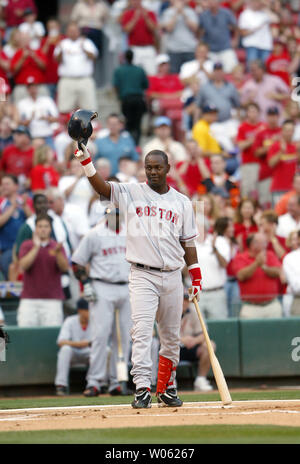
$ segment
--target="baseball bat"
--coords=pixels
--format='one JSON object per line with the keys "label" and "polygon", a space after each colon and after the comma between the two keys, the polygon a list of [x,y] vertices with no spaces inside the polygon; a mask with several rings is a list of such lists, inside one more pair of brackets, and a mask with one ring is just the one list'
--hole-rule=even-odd
{"label": "baseball bat", "polygon": [[128,367],[125,361],[122,346],[121,335],[119,319],[119,310],[116,310],[115,313],[116,331],[118,347],[117,371],[117,377],[119,382],[127,382],[128,380]]}
{"label": "baseball bat", "polygon": [[230,394],[222,369],[216,356],[209,336],[207,331],[206,326],[199,307],[196,297],[194,297],[193,302],[198,315],[203,332],[207,346],[208,351],[211,365],[214,375],[215,379],[218,389],[223,405],[228,405],[232,403],[231,395]]}

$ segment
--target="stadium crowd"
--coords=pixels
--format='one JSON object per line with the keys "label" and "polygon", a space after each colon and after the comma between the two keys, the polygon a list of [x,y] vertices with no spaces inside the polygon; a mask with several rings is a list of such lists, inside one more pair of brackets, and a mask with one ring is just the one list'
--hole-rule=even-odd
{"label": "stadium crowd", "polygon": [[[34,0],[6,0],[1,2],[0,100],[0,268],[2,281],[24,281],[26,288],[20,299],[62,299],[74,309],[82,291],[72,271],[71,258],[81,239],[104,215],[105,205],[96,197],[73,154],[76,147],[67,132],[67,123],[73,111],[79,108],[101,111],[101,101],[97,100],[95,64],[101,62],[104,52],[104,36],[119,47],[119,65],[114,69],[111,84],[120,105],[120,113],[110,113],[105,121],[93,120],[94,131],[88,146],[96,167],[104,178],[124,182],[145,182],[143,159],[152,148],[166,151],[171,166],[168,184],[193,199],[199,231],[197,250],[203,277],[203,289],[199,304],[207,319],[278,317],[300,315],[300,116],[298,83],[300,75],[300,2],[283,0],[173,0],[169,1],[143,0],[74,0],[69,24],[61,24],[59,18],[49,18],[46,24],[40,22]],[[41,253],[41,224],[49,228],[48,215],[51,219],[50,243],[51,259],[61,264],[63,294],[54,287],[43,293],[41,274],[27,276],[28,260],[34,257],[25,242],[32,239],[34,253]],[[183,270],[183,279],[188,288],[189,282]],[[39,232],[34,230],[38,215]],[[70,262],[66,270],[65,257]]]}

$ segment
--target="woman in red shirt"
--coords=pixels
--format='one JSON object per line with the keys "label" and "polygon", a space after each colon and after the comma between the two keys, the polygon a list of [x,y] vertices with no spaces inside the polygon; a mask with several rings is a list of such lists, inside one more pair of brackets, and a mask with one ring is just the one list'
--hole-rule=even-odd
{"label": "woman in red shirt", "polygon": [[236,216],[236,220],[234,226],[235,232],[234,234],[239,246],[240,251],[244,251],[247,247],[246,242],[248,236],[258,231],[258,228],[254,218],[256,206],[255,202],[252,199],[244,198],[239,205],[237,211]]}
{"label": "woman in red shirt", "polygon": [[35,149],[34,156],[34,166],[30,173],[31,185],[31,191],[41,190],[45,190],[51,187],[55,187],[58,185],[59,177],[59,173],[52,167],[54,156],[52,149],[47,145],[43,145]]}

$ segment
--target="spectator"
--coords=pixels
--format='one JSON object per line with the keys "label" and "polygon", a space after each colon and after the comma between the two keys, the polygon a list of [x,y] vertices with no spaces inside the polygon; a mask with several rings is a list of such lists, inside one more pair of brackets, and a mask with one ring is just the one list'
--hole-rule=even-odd
{"label": "spectator", "polygon": [[98,50],[100,58],[103,54],[104,40],[104,34],[103,29],[108,19],[109,15],[109,9],[107,4],[102,0],[78,0],[75,4],[72,10],[71,15],[71,20],[75,22],[79,25],[82,34],[88,38],[93,41]]}
{"label": "spectator", "polygon": [[74,157],[70,162],[70,171],[61,177],[58,184],[58,188],[64,196],[66,203],[69,203],[75,205],[79,208],[86,214],[87,214],[89,202],[93,194],[92,189],[88,181],[84,175],[82,168],[80,164]]}
{"label": "spectator", "polygon": [[11,60],[20,46],[20,42],[21,36],[20,32],[18,28],[14,28],[12,29],[11,30],[10,35],[8,40],[3,47],[3,50],[8,59]]}
{"label": "spectator", "polygon": [[7,27],[10,28],[17,26],[21,24],[23,20],[23,14],[27,8],[30,8],[37,13],[37,9],[34,0],[15,0],[13,1],[8,1],[5,7],[5,18]]}
{"label": "spectator", "polygon": [[278,224],[278,217],[276,213],[272,210],[267,210],[262,213],[259,222],[259,227],[260,231],[264,234],[267,240],[267,250],[272,251],[276,255],[279,260],[282,260],[287,251],[286,242],[285,238],[281,237],[282,236],[277,235],[276,231]]}
{"label": "spectator", "polygon": [[106,125],[110,133],[105,137],[96,139],[95,143],[96,145],[96,153],[94,157],[94,161],[102,157],[109,159],[111,166],[111,175],[115,175],[118,171],[118,164],[119,160],[122,156],[126,156],[137,162],[139,160],[139,156],[136,150],[134,140],[128,132],[123,132],[123,124],[122,120],[118,114],[112,113],[106,118]]}
{"label": "spectator", "polygon": [[61,284],[61,272],[67,272],[69,267],[68,261],[61,243],[56,242],[50,238],[51,232],[51,218],[46,215],[42,215],[36,218],[35,232],[32,240],[25,241],[21,246],[19,254],[19,262],[20,266],[24,272],[23,285],[17,317],[18,325],[22,327],[49,326],[58,326],[62,324],[63,320],[63,315],[62,302],[64,296]]}
{"label": "spectator", "polygon": [[171,135],[171,121],[168,117],[164,116],[158,116],[154,122],[154,135],[156,136],[143,146],[143,157],[144,159],[147,153],[153,150],[163,150],[168,154],[169,158],[175,162],[184,161],[187,157],[186,151],[182,143],[174,140]]}
{"label": "spectator", "polygon": [[[211,366],[207,347],[200,323],[198,316],[194,307],[190,305],[188,292],[184,296],[183,307],[183,311],[180,334],[180,361],[184,361],[197,362],[197,374],[193,385],[195,391],[211,391],[212,387],[207,378]],[[212,344],[215,350],[215,345],[212,340]]]}
{"label": "spectator", "polygon": [[202,152],[202,156],[209,157],[215,154],[220,154],[222,151],[220,146],[215,138],[211,134],[210,126],[217,120],[218,116],[218,110],[216,106],[212,105],[206,105],[202,107],[202,115],[192,128],[192,137],[197,141],[198,145]]}
{"label": "spectator", "polygon": [[210,52],[209,57],[215,62],[221,62],[223,65],[226,73],[230,73],[238,63],[235,51],[233,49],[231,43],[232,39],[231,35],[237,31],[237,25],[235,17],[230,10],[220,7],[220,0],[207,0],[208,7],[200,15],[200,31],[202,35],[202,40],[208,45]]}
{"label": "spectator", "polygon": [[251,63],[250,68],[251,74],[251,78],[245,82],[241,89],[241,102],[244,106],[251,102],[256,103],[260,108],[260,119],[264,122],[266,119],[267,111],[269,107],[277,107],[277,108],[282,119],[283,107],[284,103],[290,96],[290,89],[278,76],[274,76],[266,73],[265,66],[262,61],[257,60],[252,62]]}
{"label": "spectator", "polygon": [[239,127],[236,139],[237,145],[241,153],[241,164],[240,168],[241,184],[241,192],[243,197],[250,196],[257,196],[258,190],[259,168],[260,168],[259,163],[254,153],[254,142],[257,135],[264,127],[264,125],[259,119],[260,110],[258,105],[254,103],[248,103],[246,110],[246,117]]}
{"label": "spectator", "polygon": [[230,120],[232,117],[232,111],[240,107],[240,97],[234,85],[226,80],[222,63],[215,63],[213,72],[210,80],[206,84],[202,85],[196,99],[197,106],[201,108],[204,106],[211,105],[216,107],[218,111],[218,122],[224,122]]}
{"label": "spectator", "polygon": [[160,22],[163,32],[165,32],[166,48],[167,53],[170,57],[171,74],[178,74],[180,70],[181,65],[195,58],[195,49],[197,44],[198,20],[196,13],[189,5],[188,0],[177,0],[170,3],[170,5],[163,13]]}
{"label": "spectator", "polygon": [[131,50],[127,50],[125,54],[125,63],[116,69],[115,69],[113,77],[113,83],[121,104],[121,110],[126,119],[125,129],[130,133],[134,140],[136,145],[139,144],[141,133],[141,124],[143,115],[146,111],[146,106],[144,94],[145,91],[148,87],[148,80],[143,68],[132,64],[133,57],[133,53]]}
{"label": "spectator", "polygon": [[43,145],[40,147],[35,149],[34,155],[33,168],[30,173],[31,187],[32,192],[39,190],[45,190],[51,187],[57,186],[59,179],[59,174],[53,166],[54,154],[53,150],[47,145]]}
{"label": "spectator", "polygon": [[2,173],[11,174],[18,176],[20,187],[22,189],[27,186],[28,180],[33,164],[33,148],[30,134],[27,127],[20,125],[13,132],[14,143],[6,147],[3,151],[0,163],[0,169]]}
{"label": "spectator", "polygon": [[228,241],[223,237],[208,233],[208,223],[203,227],[204,237],[204,241],[200,241],[199,237],[195,240],[197,251],[198,261],[202,269],[205,269],[202,279],[202,287],[201,298],[199,302],[199,307],[206,319],[226,319],[228,315],[226,296],[224,288],[227,279],[226,268],[230,260],[230,247]]}
{"label": "spectator", "polygon": [[128,40],[128,44],[134,55],[134,64],[143,67],[147,75],[153,75],[155,72],[155,62],[157,38],[157,22],[155,13],[146,9],[142,5],[142,0],[130,0],[128,9],[124,11],[119,20],[123,30],[127,34]]}
{"label": "spectator", "polygon": [[250,234],[253,234],[258,231],[257,225],[254,219],[255,211],[255,202],[252,200],[247,198],[243,198],[238,206],[236,213],[236,220],[234,226],[235,230],[234,235],[237,241],[241,251],[245,250],[247,246],[246,244],[247,238]]}
{"label": "spectator", "polygon": [[293,186],[292,190],[291,190],[282,196],[275,206],[275,210],[278,216],[284,215],[287,211],[287,207],[289,199],[296,194],[296,195],[300,196],[300,173],[296,172],[294,176],[293,182]]}
{"label": "spectator", "polygon": [[[164,112],[169,109],[168,102],[171,98],[171,105],[170,109],[176,107],[180,110],[182,108],[181,95],[182,97],[183,86],[180,81],[178,74],[172,74],[170,71],[170,57],[166,54],[161,54],[156,57],[157,73],[153,76],[149,76],[149,87],[147,93],[151,105],[154,112]],[[155,111],[157,107],[159,111]],[[176,101],[177,99],[177,104],[175,107]]]}
{"label": "spectator", "polygon": [[176,170],[178,175],[177,184],[180,191],[190,197],[197,193],[202,193],[203,189],[201,184],[202,180],[209,176],[209,171],[202,156],[201,151],[196,141],[192,139],[185,141],[185,147],[187,155],[187,159],[176,164]]}
{"label": "spectator", "polygon": [[195,82],[199,88],[209,80],[213,71],[213,62],[208,56],[209,49],[206,43],[200,42],[197,46],[195,50],[195,59],[184,63],[180,68],[179,77],[181,81],[185,86],[189,86]]}
{"label": "spectator", "polygon": [[226,216],[222,216],[216,219],[214,228],[217,235],[224,238],[229,245],[230,249],[230,259],[227,266],[226,270],[227,278],[225,285],[226,298],[227,302],[228,313],[229,317],[236,317],[239,311],[240,301],[240,296],[238,283],[236,277],[232,268],[232,263],[234,258],[238,251],[238,247],[236,241],[234,237],[234,224],[232,219]]}
{"label": "spectator", "polygon": [[300,263],[299,256],[300,247],[299,232],[294,231],[290,233],[293,235],[293,239],[290,235],[290,240],[294,242],[293,251],[285,255],[283,259],[283,269],[286,280],[288,285],[287,292],[283,301],[286,315],[291,316],[300,316],[300,281],[299,277],[300,273],[299,264]]}
{"label": "spectator", "polygon": [[1,251],[0,258],[0,269],[6,281],[8,277],[9,264],[12,262],[13,248],[19,229],[26,220],[26,218],[32,214],[27,198],[18,194],[18,181],[16,177],[12,175],[4,175],[1,180],[0,218],[0,247]]}
{"label": "spectator", "polygon": [[137,170],[137,163],[130,158],[131,157],[124,156],[119,159],[119,169],[116,175],[120,182],[132,183],[132,182],[136,183],[137,181],[136,177],[135,177]]}
{"label": "spectator", "polygon": [[283,214],[284,215],[279,216],[278,220],[277,235],[281,236],[286,238],[291,232],[296,230],[300,230],[300,196],[295,194],[289,198],[287,205],[287,213]]}
{"label": "spectator", "polygon": [[267,110],[266,123],[265,127],[256,134],[253,146],[254,155],[259,164],[258,185],[258,196],[260,204],[264,207],[270,208],[272,200],[270,190],[272,171],[267,162],[267,154],[270,147],[275,141],[279,139],[281,131],[281,127],[279,125],[279,112],[277,107],[271,107]]}
{"label": "spectator", "polygon": [[240,200],[240,196],[239,189],[237,185],[229,176],[226,172],[226,164],[224,159],[222,155],[215,154],[211,156],[210,160],[210,164],[211,174],[207,169],[205,175],[202,181],[205,191],[214,193],[217,189],[222,192],[223,190],[224,195],[230,198],[230,203],[232,207],[236,208]]}
{"label": "spectator", "polygon": [[89,365],[89,361],[91,349],[91,337],[89,321],[89,305],[87,301],[82,298],[77,301],[77,314],[67,317],[64,321],[59,333],[57,340],[57,344],[59,347],[57,358],[57,363],[55,381],[56,391],[56,395],[63,396],[69,393],[69,378],[70,368],[72,364],[82,364]]}
{"label": "spectator", "polygon": [[283,194],[291,190],[295,173],[299,162],[299,151],[295,142],[293,142],[294,126],[294,122],[291,120],[285,120],[283,124],[279,140],[274,142],[270,147],[268,151],[267,158],[268,165],[272,170],[272,180],[270,188],[273,206],[279,201]]}
{"label": "spectator", "polygon": [[268,11],[265,10],[265,3],[261,0],[251,0],[249,4],[241,13],[238,21],[239,31],[242,38],[241,43],[246,52],[248,66],[251,61],[259,60],[266,61],[272,50],[273,46],[272,33],[270,25],[271,19]]}
{"label": "spectator", "polygon": [[39,96],[39,87],[34,76],[28,76],[26,83],[28,96],[25,98],[20,100],[17,105],[18,110],[20,117],[20,123],[28,128],[33,139],[37,138],[41,138],[45,139],[45,143],[54,149],[54,143],[53,139],[54,129],[54,125],[58,120],[58,110],[54,100],[49,96]]}
{"label": "spectator", "polygon": [[[208,233],[213,233],[214,227],[216,221],[220,215],[220,211],[215,198],[213,194],[207,193],[199,196],[200,203],[200,210],[202,213],[203,217],[200,216],[202,222],[204,227],[208,230]],[[201,238],[201,229],[200,234],[199,240],[204,240],[203,235]]]}
{"label": "spectator", "polygon": [[286,85],[290,86],[291,81],[291,77],[289,72],[289,68],[291,61],[291,59],[288,53],[285,49],[285,44],[278,39],[274,43],[274,48],[272,52],[266,61],[266,69],[269,74],[277,76],[283,80],[286,84]]}
{"label": "spectator", "polygon": [[30,43],[30,47],[32,50],[36,50],[40,48],[41,44],[41,40],[45,33],[45,29],[43,23],[37,20],[37,15],[36,11],[31,8],[26,8],[23,13],[23,22],[19,26],[19,30],[24,33],[29,34],[31,38]]}
{"label": "spectator", "polygon": [[286,104],[285,109],[285,113],[286,119],[290,119],[294,121],[295,127],[293,138],[294,143],[295,142],[299,142],[300,140],[300,114],[299,109],[300,109],[298,101],[293,101],[292,99]]}
{"label": "spectator", "polygon": [[13,134],[12,132],[13,128],[13,124],[10,118],[6,116],[3,116],[0,121],[0,156],[2,156],[3,150],[9,145],[13,144]]}
{"label": "spectator", "polygon": [[45,82],[47,85],[51,96],[54,100],[56,96],[56,91],[58,80],[58,63],[54,56],[54,51],[63,38],[63,36],[61,33],[61,26],[58,20],[54,18],[50,18],[46,23],[47,35],[42,40],[41,45],[41,49],[43,53],[47,58],[47,65],[45,73]]}
{"label": "spectator", "polygon": [[4,96],[11,93],[11,88],[8,77],[9,77],[10,65],[10,61],[3,48],[0,40],[0,91],[1,101],[3,101],[3,96]]}
{"label": "spectator", "polygon": [[259,232],[248,237],[247,242],[248,249],[245,251],[236,255],[233,262],[233,266],[239,283],[242,303],[240,315],[240,319],[267,318],[278,318],[282,316],[282,307],[277,299],[278,293],[278,281],[281,271],[281,263],[273,252],[267,250],[267,241],[264,235]]}
{"label": "spectator", "polygon": [[40,85],[39,90],[41,94],[47,95],[48,91],[44,84],[45,84],[45,73],[47,65],[47,59],[41,50],[32,50],[30,47],[30,34],[23,32],[20,35],[20,47],[12,58],[11,61],[11,71],[16,85],[13,91],[13,99],[15,103],[26,96],[27,92],[26,85],[29,77],[33,76],[35,83]]}
{"label": "spectator", "polygon": [[78,25],[72,21],[67,25],[66,36],[56,47],[53,53],[59,64],[58,70],[59,80],[57,90],[57,102],[60,113],[68,113],[74,110],[78,106],[92,110],[96,110],[96,95],[95,82],[93,77],[94,67],[94,62],[98,55],[98,51],[94,44],[90,39],[82,37]]}

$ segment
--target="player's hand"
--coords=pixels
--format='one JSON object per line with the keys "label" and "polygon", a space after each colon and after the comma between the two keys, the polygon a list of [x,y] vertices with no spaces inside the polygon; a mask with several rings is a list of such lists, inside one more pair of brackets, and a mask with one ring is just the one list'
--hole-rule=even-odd
{"label": "player's hand", "polygon": [[92,302],[97,300],[97,298],[92,286],[90,282],[87,282],[83,284],[83,296],[87,301]]}
{"label": "player's hand", "polygon": [[81,144],[81,150],[77,149],[74,154],[75,158],[79,160],[81,164],[89,160],[90,158],[90,154],[85,145]]}
{"label": "player's hand", "polygon": [[202,277],[200,268],[199,264],[194,264],[188,267],[188,268],[190,276],[192,281],[192,286],[190,290],[189,288],[189,301],[193,301],[193,300],[196,296],[196,298],[198,302],[200,298],[200,294],[202,290]]}

